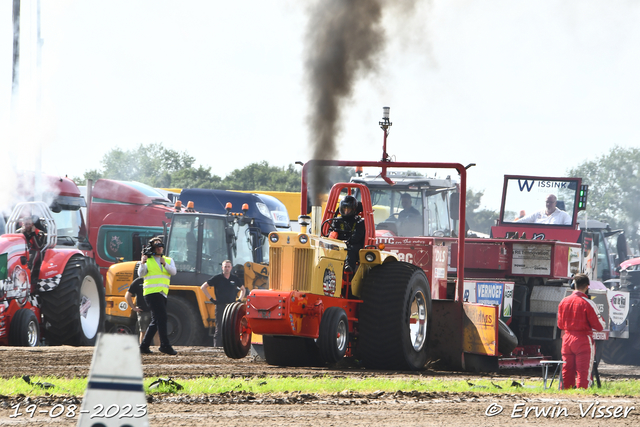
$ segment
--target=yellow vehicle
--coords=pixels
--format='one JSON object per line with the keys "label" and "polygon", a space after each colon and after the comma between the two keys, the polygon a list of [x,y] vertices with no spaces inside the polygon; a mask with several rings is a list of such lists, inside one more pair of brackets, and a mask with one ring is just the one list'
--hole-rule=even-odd
{"label": "yellow vehicle", "polygon": [[[221,262],[229,258],[234,266],[233,272],[246,284],[248,290],[267,287],[269,273],[268,266],[255,257],[262,252],[255,250],[264,244],[260,230],[253,226],[253,219],[245,216],[241,213],[230,213],[226,215],[192,212],[175,212],[172,216],[166,244],[166,254],[175,261],[178,273],[172,277],[167,303],[168,323],[168,333],[172,345],[212,345],[212,336],[215,330],[215,305],[209,302],[199,287],[211,277],[222,272]],[[106,283],[107,317],[122,332],[135,332],[136,317],[125,301],[124,296],[131,282],[137,278],[138,262],[126,262],[112,265],[108,270]]]}
{"label": "yellow vehicle", "polygon": [[[262,334],[266,362],[273,365],[299,366],[335,363],[345,356],[357,355],[368,367],[390,369],[421,369],[426,363],[431,312],[431,292],[428,279],[423,270],[409,263],[399,261],[396,254],[383,250],[375,244],[375,230],[369,189],[361,184],[342,183],[336,184],[330,193],[327,206],[336,206],[341,193],[358,192],[362,198],[362,216],[365,227],[365,247],[359,251],[359,267],[354,274],[344,269],[348,248],[344,242],[336,239],[330,231],[339,227],[335,224],[343,220],[335,211],[326,208],[321,225],[316,224],[309,233],[307,229],[311,218],[303,215],[301,232],[273,232],[269,235],[271,275],[269,289],[252,290],[246,302],[227,305],[222,323],[225,354],[232,358],[241,358],[248,354],[252,333]],[[440,258],[446,259],[446,247],[434,246],[430,249]]]}

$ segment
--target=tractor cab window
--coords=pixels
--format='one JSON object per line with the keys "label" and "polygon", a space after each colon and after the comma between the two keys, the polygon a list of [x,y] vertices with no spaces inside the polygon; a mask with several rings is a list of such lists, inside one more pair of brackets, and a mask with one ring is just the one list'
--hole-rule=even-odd
{"label": "tractor cab window", "polygon": [[550,225],[573,225],[573,221],[577,187],[577,180],[553,180],[525,178],[507,178],[505,186],[505,193],[503,202],[502,223],[534,223]]}
{"label": "tractor cab window", "polygon": [[234,266],[237,265],[243,265],[247,262],[254,262],[254,256],[253,243],[255,236],[251,232],[248,225],[234,225],[234,229],[236,237],[235,247],[232,248],[233,256],[232,262]]}
{"label": "tractor cab window", "polygon": [[427,228],[427,234],[425,235],[440,237],[451,236],[451,229],[449,208],[448,195],[448,191],[439,191],[434,193],[427,191],[426,199],[427,203],[426,204],[427,208],[425,212]]}
{"label": "tractor cab window", "polygon": [[221,263],[228,258],[228,254],[225,233],[225,218],[214,218],[204,217],[203,234],[202,261],[201,268],[201,272],[213,276],[222,272]]}
{"label": "tractor cab window", "polygon": [[58,240],[60,240],[66,237],[74,240],[78,240],[82,223],[82,216],[80,210],[63,210],[57,213],[53,212],[52,215],[56,224]]}
{"label": "tractor cab window", "polygon": [[405,190],[373,189],[371,192],[374,215],[374,221],[378,230],[387,230],[396,235],[401,236],[424,236],[424,212],[422,192],[414,190]]}
{"label": "tractor cab window", "polygon": [[169,249],[167,255],[175,261],[178,272],[196,272],[197,250],[197,241],[199,233],[199,215],[175,215],[172,221],[169,245]]}

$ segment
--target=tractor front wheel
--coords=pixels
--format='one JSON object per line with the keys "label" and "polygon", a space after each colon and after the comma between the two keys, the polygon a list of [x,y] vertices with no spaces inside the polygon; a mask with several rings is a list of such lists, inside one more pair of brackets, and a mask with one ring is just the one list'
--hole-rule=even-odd
{"label": "tractor front wheel", "polygon": [[426,363],[431,319],[431,295],[428,281],[424,272],[420,268],[405,262],[396,261],[377,266],[370,271],[361,286],[363,303],[360,308],[359,323],[359,337],[356,355],[369,368],[415,370],[422,369]]}
{"label": "tractor front wheel", "polygon": [[319,333],[319,337],[317,342],[322,360],[327,363],[331,364],[337,362],[344,357],[349,341],[349,329],[348,320],[345,310],[339,307],[329,307],[322,316]]}
{"label": "tractor front wheel", "polygon": [[9,344],[13,346],[34,347],[38,345],[40,340],[40,327],[35,314],[31,310],[22,308],[16,311],[11,321],[9,336]]}
{"label": "tractor front wheel", "polygon": [[223,314],[221,329],[223,340],[223,345],[225,353],[229,358],[238,359],[244,358],[248,353],[251,347],[251,339],[252,333],[246,317],[246,305],[239,302],[235,302],[227,305]]}

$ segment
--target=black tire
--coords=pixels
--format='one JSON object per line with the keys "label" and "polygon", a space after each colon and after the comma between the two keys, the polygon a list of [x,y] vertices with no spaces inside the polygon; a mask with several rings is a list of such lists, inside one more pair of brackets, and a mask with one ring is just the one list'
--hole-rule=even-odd
{"label": "black tire", "polygon": [[53,290],[40,293],[42,301],[42,311],[45,327],[45,337],[49,345],[91,346],[95,344],[99,332],[104,332],[105,320],[105,291],[100,273],[93,259],[78,255],[74,255],[69,260],[64,270],[59,284]]}
{"label": "black tire", "polygon": [[129,325],[123,324],[115,324],[108,322],[106,322],[105,326],[105,330],[107,333],[120,334],[128,335],[132,334],[136,334],[135,327],[135,325],[132,329]]}
{"label": "black tire", "polygon": [[335,363],[342,359],[346,352],[349,342],[349,328],[348,319],[345,311],[339,307],[328,307],[322,316],[317,344],[319,348],[321,359],[325,362],[330,364]]}
{"label": "black tire", "polygon": [[604,343],[604,347],[602,351],[602,355],[601,359],[607,364],[624,365],[640,365],[640,356],[637,351],[632,346],[632,339],[635,335],[630,335],[629,339],[621,339],[611,338]]}
{"label": "black tire", "polygon": [[201,345],[204,333],[204,327],[201,320],[197,315],[199,310],[182,297],[169,294],[167,304],[167,332],[171,346],[196,346]]}
{"label": "black tire", "polygon": [[229,358],[238,359],[244,358],[249,352],[251,347],[251,331],[246,318],[246,305],[239,302],[235,302],[227,305],[223,314],[221,329],[223,340],[223,345],[225,353]]}
{"label": "black tire", "polygon": [[518,341],[517,337],[513,331],[509,327],[506,323],[499,319],[498,351],[504,355],[509,355],[518,345]]}
{"label": "black tire", "polygon": [[34,347],[40,344],[40,328],[38,320],[35,314],[30,309],[18,309],[15,313],[11,321],[9,336],[9,345],[13,346]]}
{"label": "black tire", "polygon": [[380,265],[372,269],[365,278],[361,288],[363,302],[359,311],[359,337],[356,354],[366,367],[376,369],[418,370],[423,368],[426,362],[431,322],[431,296],[429,284],[425,274],[420,268],[408,263],[397,261]]}
{"label": "black tire", "polygon": [[319,366],[323,364],[320,359],[318,347],[313,339],[299,337],[263,335],[263,347],[265,359],[269,365],[297,367],[312,366]]}

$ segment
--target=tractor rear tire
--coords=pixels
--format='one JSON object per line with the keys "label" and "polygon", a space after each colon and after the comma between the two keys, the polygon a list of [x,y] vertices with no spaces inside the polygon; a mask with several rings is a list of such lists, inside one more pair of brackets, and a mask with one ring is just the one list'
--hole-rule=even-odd
{"label": "tractor rear tire", "polygon": [[105,324],[105,290],[100,273],[93,259],[78,255],[74,255],[68,260],[59,283],[52,291],[39,293],[42,300],[42,312],[45,324],[45,336],[48,345],[58,345],[91,346],[95,344],[99,332],[103,332]]}
{"label": "tractor rear tire", "polygon": [[269,365],[296,367],[321,366],[322,362],[320,358],[318,347],[313,339],[300,337],[263,335],[263,348],[266,360]]}
{"label": "tractor rear tire", "polygon": [[630,333],[630,337],[627,339],[611,338],[604,343],[604,346],[601,359],[607,364],[624,365],[640,365],[640,356],[637,351],[632,346],[634,335]]}
{"label": "tractor rear tire", "polygon": [[251,331],[246,316],[246,305],[239,302],[235,302],[227,305],[223,314],[221,329],[223,340],[223,345],[225,353],[229,358],[236,359],[244,358],[249,352],[251,347]]}
{"label": "tractor rear tire", "polygon": [[204,327],[201,320],[198,316],[199,310],[182,297],[169,294],[166,308],[167,312],[167,332],[171,346],[196,346],[201,345],[204,333]]}
{"label": "tractor rear tire", "polygon": [[22,308],[16,311],[11,321],[9,336],[9,345],[13,346],[34,347],[38,345],[40,341],[40,328],[38,320],[35,314],[31,310]]}
{"label": "tractor rear tire", "polygon": [[426,275],[420,268],[405,262],[396,261],[380,265],[372,269],[366,277],[361,287],[362,303],[359,314],[359,338],[355,356],[368,368],[382,369],[421,370],[426,363],[431,321],[432,302],[430,288]]}
{"label": "tractor rear tire", "polygon": [[322,316],[317,344],[320,352],[320,356],[324,362],[331,364],[336,363],[344,357],[349,343],[349,325],[346,313],[341,307],[328,307]]}
{"label": "tractor rear tire", "polygon": [[498,350],[501,354],[505,355],[509,355],[518,345],[518,339],[514,332],[510,329],[508,325],[499,319],[499,327],[498,346]]}

